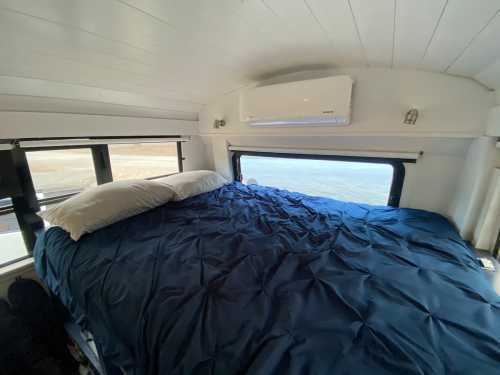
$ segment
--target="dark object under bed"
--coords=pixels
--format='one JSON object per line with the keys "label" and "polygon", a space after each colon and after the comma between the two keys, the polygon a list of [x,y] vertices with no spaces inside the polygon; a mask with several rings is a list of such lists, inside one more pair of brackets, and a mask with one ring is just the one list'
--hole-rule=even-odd
{"label": "dark object under bed", "polygon": [[500,374],[500,299],[485,277],[473,254],[448,221],[440,215],[418,210],[352,204],[274,189],[233,183],[215,191],[179,202],[173,202],[90,234],[75,243],[61,228],[51,228],[38,240],[35,251],[36,269],[41,278],[70,311],[74,319],[93,333],[106,361],[136,374]]}

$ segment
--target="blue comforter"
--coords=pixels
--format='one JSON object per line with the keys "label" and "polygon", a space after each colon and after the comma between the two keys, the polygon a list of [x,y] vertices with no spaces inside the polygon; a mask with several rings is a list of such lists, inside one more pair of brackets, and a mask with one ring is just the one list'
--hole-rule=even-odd
{"label": "blue comforter", "polygon": [[352,204],[269,188],[234,183],[220,189],[179,202],[174,202],[102,229],[75,242],[61,228],[50,228],[37,242],[35,253],[37,273],[69,310],[74,318],[92,332],[102,348],[105,358],[136,374],[500,374],[500,301],[467,246],[447,220],[436,214],[418,210]]}

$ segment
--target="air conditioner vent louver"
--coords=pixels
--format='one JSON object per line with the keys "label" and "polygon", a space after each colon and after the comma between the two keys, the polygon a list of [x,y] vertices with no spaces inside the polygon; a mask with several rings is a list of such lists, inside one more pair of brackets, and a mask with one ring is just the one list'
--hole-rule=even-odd
{"label": "air conditioner vent louver", "polygon": [[349,76],[336,76],[325,78],[264,86],[249,89],[242,92],[240,98],[240,120],[254,126],[277,126],[300,125],[346,125],[350,124],[351,108],[351,97],[353,81]]}

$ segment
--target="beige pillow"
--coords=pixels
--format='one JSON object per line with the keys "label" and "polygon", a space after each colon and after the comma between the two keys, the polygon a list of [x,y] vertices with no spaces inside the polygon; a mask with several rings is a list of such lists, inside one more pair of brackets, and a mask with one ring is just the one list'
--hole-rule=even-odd
{"label": "beige pillow", "polygon": [[88,189],[45,211],[38,214],[52,225],[58,226],[69,232],[71,238],[76,241],[85,233],[91,233],[96,230],[162,205],[174,198],[174,192],[166,185],[155,181],[143,180],[125,180],[105,184]]}
{"label": "beige pillow", "polygon": [[228,181],[218,173],[208,170],[200,170],[196,171],[192,171],[180,173],[155,180],[158,182],[165,184],[175,192],[174,200],[177,201],[183,200],[190,197],[217,189],[228,183]]}

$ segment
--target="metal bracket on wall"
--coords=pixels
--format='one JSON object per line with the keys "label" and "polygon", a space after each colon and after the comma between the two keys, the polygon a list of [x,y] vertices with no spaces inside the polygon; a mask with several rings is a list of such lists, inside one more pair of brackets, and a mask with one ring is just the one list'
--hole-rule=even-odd
{"label": "metal bracket on wall", "polygon": [[223,127],[225,127],[226,123],[227,122],[223,119],[216,119],[214,122],[213,128],[214,127],[216,129]]}

